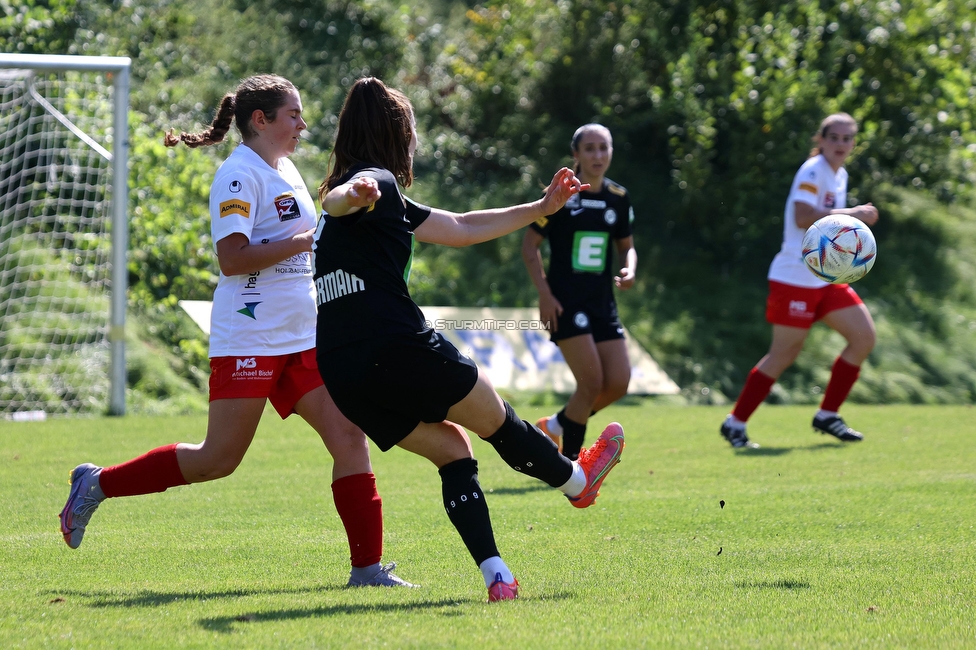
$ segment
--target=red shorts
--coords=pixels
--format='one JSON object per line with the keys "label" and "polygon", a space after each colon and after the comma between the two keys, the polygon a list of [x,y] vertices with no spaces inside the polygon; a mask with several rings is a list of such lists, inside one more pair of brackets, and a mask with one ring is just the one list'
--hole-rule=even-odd
{"label": "red shorts", "polygon": [[766,320],[772,324],[803,328],[807,329],[830,312],[861,304],[862,300],[848,284],[832,284],[819,288],[799,287],[770,280],[766,314]]}
{"label": "red shorts", "polygon": [[283,419],[292,413],[297,402],[306,394],[323,384],[317,365],[316,352],[314,348],[300,352],[278,356],[216,357],[210,359],[211,373],[209,382],[210,390],[210,401],[238,398],[268,398],[277,412]]}

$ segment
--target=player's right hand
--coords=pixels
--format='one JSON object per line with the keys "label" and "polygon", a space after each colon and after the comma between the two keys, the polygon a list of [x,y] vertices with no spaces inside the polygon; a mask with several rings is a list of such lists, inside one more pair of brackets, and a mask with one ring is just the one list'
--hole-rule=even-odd
{"label": "player's right hand", "polygon": [[550,293],[544,294],[540,294],[539,306],[540,314],[540,322],[551,332],[556,332],[558,329],[558,317],[564,312],[560,302]]}

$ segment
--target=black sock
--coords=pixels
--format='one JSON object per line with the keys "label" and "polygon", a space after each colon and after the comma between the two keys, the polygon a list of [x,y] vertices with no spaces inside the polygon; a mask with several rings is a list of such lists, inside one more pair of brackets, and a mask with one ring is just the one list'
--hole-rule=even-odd
{"label": "black sock", "polygon": [[585,438],[586,424],[580,424],[568,418],[565,414],[565,408],[557,414],[557,418],[563,428],[563,445],[562,454],[572,460],[577,460]]}
{"label": "black sock", "polygon": [[442,494],[447,515],[459,534],[472,557],[479,566],[488,558],[500,555],[495,542],[486,500],[478,480],[478,462],[472,458],[465,458],[447,464],[439,469],[442,482]]}
{"label": "black sock", "polygon": [[572,463],[566,458],[560,455],[556,446],[548,436],[526,421],[519,419],[511,405],[505,402],[506,420],[498,430],[485,440],[493,446],[503,460],[516,471],[541,480],[551,486],[557,488],[565,484],[571,478],[573,471]]}

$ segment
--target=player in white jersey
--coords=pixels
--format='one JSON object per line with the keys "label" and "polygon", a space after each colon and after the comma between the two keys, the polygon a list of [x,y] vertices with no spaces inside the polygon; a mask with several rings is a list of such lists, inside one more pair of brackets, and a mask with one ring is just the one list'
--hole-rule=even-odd
{"label": "player in white jersey", "polygon": [[210,347],[210,414],[206,439],[200,444],[179,443],[160,447],[125,463],[103,468],[86,462],[71,472],[71,492],[61,516],[62,535],[71,549],[79,547],[92,513],[104,498],[160,492],[175,486],[227,477],[238,467],[252,441],[268,399],[283,419],[296,412],[318,432],[334,460],[332,488],[335,504],[347,533],[351,556],[350,586],[411,586],[392,573],[395,564],[382,565],[382,503],[375,486],[365,434],[338,411],[318,372],[315,352],[316,312],[312,281],[311,248],[316,219],[314,202],[289,156],[295,151],[305,127],[299,93],[291,81],[272,75],[245,78],[235,92],[224,97],[211,127],[201,134],[166,135],[167,147],[183,142],[192,147],[220,143],[234,121],[243,140],[215,174],[210,197],[212,233],[220,269],[212,313]]}
{"label": "player in white jersey", "polygon": [[804,264],[801,252],[803,235],[815,221],[829,214],[848,214],[871,226],[878,220],[878,210],[870,203],[848,208],[846,204],[848,174],[843,165],[854,149],[857,124],[847,113],[835,113],[824,119],[814,139],[816,146],[795,176],[785,207],[783,245],[770,266],[768,277],[770,287],[766,316],[773,329],[772,342],[768,352],[751,371],[733,409],[720,428],[721,435],[734,447],[755,447],[746,434],[746,421],[767,396],[776,380],[796,359],[803,348],[812,323],[821,321],[842,335],[848,343],[835,361],[821,405],[812,422],[813,429],[849,443],[862,440],[862,434],[848,427],[838,412],[858,377],[861,365],[876,344],[875,326],[869,312],[853,289],[848,284],[828,284],[813,275]]}

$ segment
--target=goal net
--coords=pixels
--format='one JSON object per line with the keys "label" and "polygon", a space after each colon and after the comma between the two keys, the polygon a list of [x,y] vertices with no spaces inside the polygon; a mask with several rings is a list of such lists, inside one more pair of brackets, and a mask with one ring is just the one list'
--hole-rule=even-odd
{"label": "goal net", "polygon": [[124,413],[125,380],[124,345],[127,228],[125,218],[128,81],[129,59],[118,57],[86,57],[1,54],[0,63],[0,329],[0,417],[37,420],[49,414]]}

